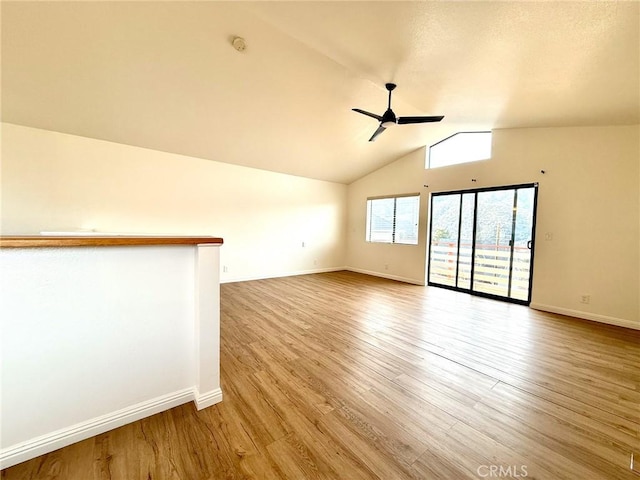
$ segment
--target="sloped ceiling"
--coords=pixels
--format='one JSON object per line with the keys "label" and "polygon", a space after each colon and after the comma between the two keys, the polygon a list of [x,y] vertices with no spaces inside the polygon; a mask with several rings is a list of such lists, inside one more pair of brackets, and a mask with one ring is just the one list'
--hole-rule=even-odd
{"label": "sloped ceiling", "polygon": [[[640,124],[640,3],[634,2],[98,2],[2,2],[2,121],[159,150],[347,184],[415,149],[462,130],[522,127]],[[385,81],[398,83],[392,106],[398,115],[446,115],[441,124],[398,126],[383,133],[374,143],[367,141],[377,126],[376,121],[350,111],[356,107],[382,114],[386,106]],[[247,48],[242,54],[233,49],[229,40],[236,34],[246,38]]]}

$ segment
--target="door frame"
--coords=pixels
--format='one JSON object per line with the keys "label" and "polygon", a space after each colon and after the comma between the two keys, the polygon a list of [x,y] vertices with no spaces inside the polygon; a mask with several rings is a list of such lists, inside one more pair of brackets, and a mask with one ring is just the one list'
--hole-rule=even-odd
{"label": "door frame", "polygon": [[[430,193],[429,208],[429,226],[427,248],[427,254],[426,285],[438,287],[482,297],[528,306],[531,302],[533,283],[536,226],[537,218],[538,182],[521,184],[448,191]],[[523,188],[534,188],[533,209],[533,214],[531,232],[531,239],[528,294],[527,301],[473,290],[473,280],[477,222],[477,193],[491,191],[516,190]],[[462,209],[462,194],[474,193],[473,230],[471,264],[471,279],[469,288],[439,284],[430,281],[431,259],[431,249],[433,226],[433,198],[439,196],[460,194],[460,209]],[[456,263],[456,286],[458,281],[460,242],[458,233],[458,241]],[[509,269],[509,282],[511,282],[512,267]],[[458,220],[459,230],[461,225],[461,213]],[[511,263],[513,260],[513,246],[512,244],[511,257]],[[513,222],[516,217],[512,217]]]}

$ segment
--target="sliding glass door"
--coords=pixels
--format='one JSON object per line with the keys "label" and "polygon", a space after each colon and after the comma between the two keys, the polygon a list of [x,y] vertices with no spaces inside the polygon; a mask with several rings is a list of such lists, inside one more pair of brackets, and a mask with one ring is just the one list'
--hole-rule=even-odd
{"label": "sliding glass door", "polygon": [[428,275],[428,284],[528,304],[531,296],[531,278],[537,192],[537,184],[524,185],[432,194]]}

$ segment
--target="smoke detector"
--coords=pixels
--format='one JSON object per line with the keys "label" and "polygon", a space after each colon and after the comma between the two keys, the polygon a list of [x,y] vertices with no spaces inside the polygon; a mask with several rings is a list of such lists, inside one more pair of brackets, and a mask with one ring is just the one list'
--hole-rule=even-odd
{"label": "smoke detector", "polygon": [[231,42],[233,47],[239,52],[243,52],[246,48],[246,43],[245,41],[242,37],[236,36],[234,37],[233,37]]}

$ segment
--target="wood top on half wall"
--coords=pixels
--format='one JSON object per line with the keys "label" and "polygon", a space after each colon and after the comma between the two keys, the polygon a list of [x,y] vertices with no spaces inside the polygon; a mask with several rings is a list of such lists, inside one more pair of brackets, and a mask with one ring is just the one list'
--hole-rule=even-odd
{"label": "wood top on half wall", "polygon": [[70,247],[123,246],[178,245],[197,245],[204,244],[223,245],[223,238],[204,236],[146,236],[124,235],[97,235],[45,236],[38,235],[28,236],[0,236],[0,248]]}

